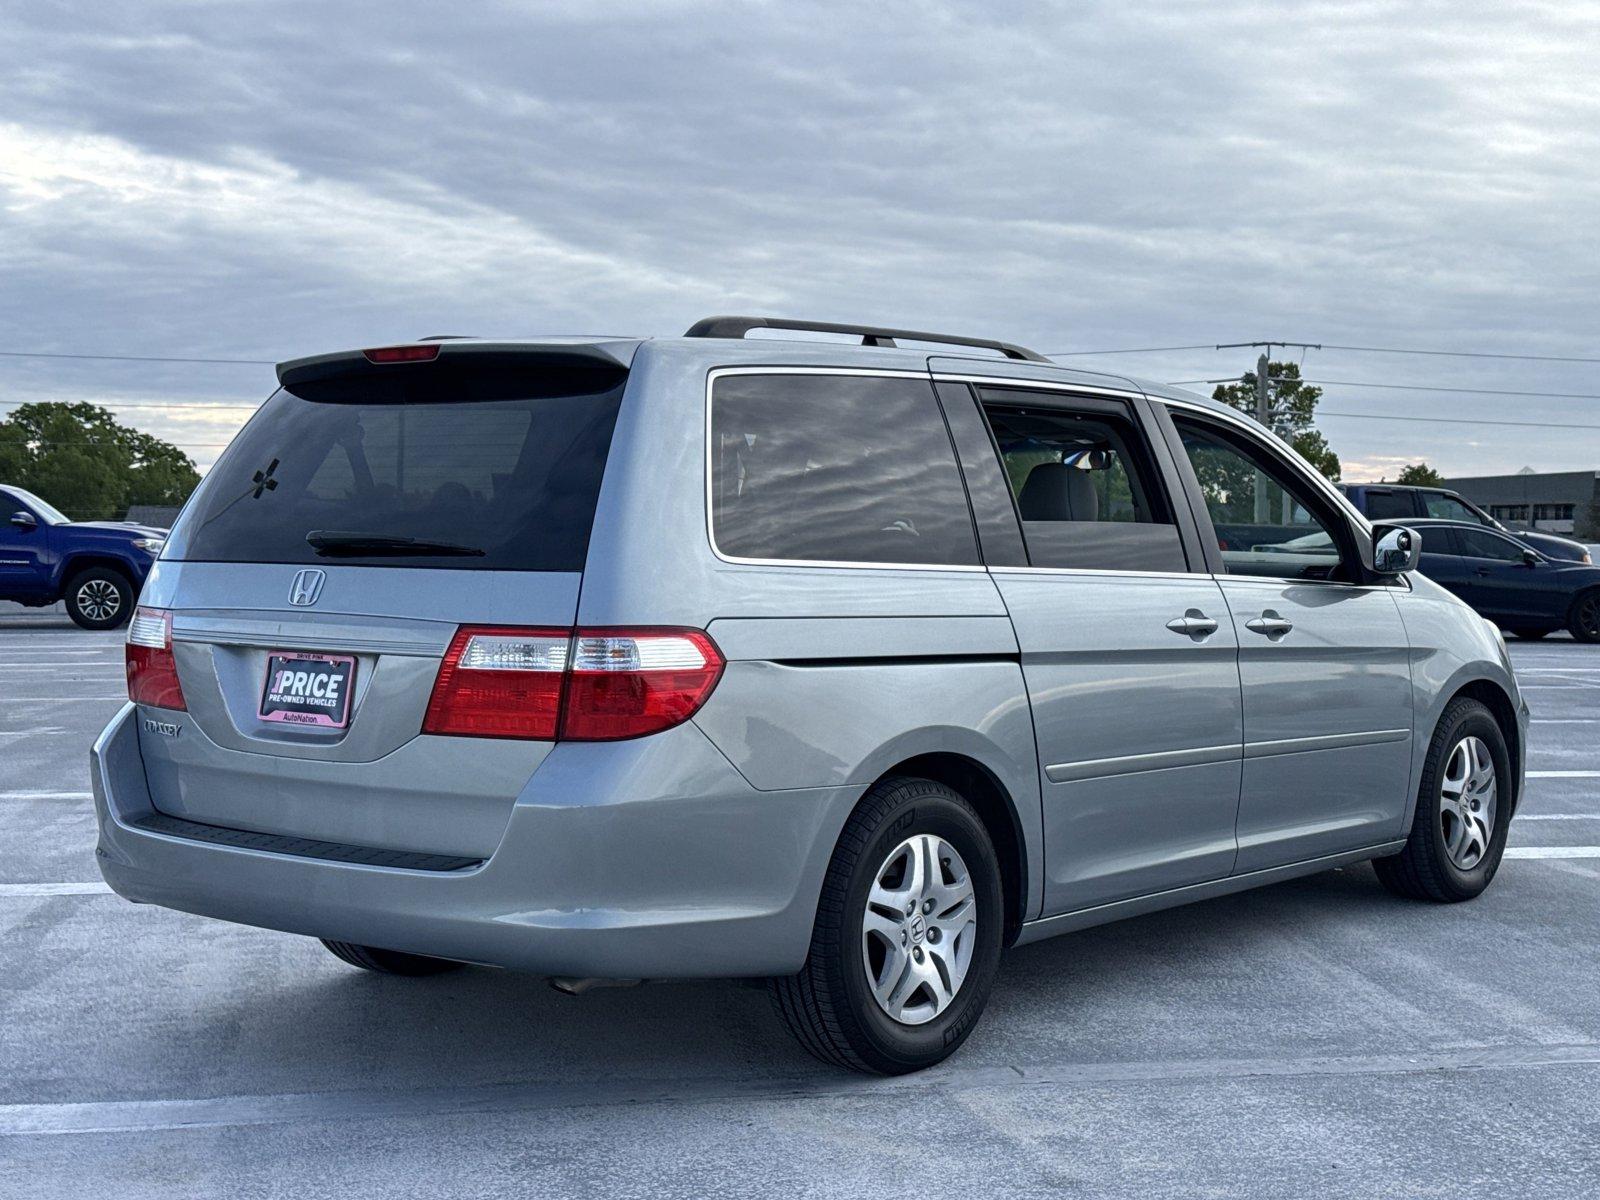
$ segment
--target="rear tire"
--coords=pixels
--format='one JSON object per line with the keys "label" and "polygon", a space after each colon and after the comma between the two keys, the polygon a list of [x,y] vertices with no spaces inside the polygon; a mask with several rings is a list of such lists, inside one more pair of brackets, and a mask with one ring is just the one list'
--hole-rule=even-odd
{"label": "rear tire", "polygon": [[1407,845],[1398,853],[1372,862],[1382,884],[1393,893],[1402,897],[1448,903],[1473,899],[1484,891],[1495,876],[1503,854],[1515,795],[1509,756],[1501,729],[1486,705],[1469,698],[1459,698],[1447,706],[1429,746]]}
{"label": "rear tire", "polygon": [[1600,589],[1592,589],[1576,597],[1569,612],[1568,629],[1576,640],[1587,643],[1600,643]]}
{"label": "rear tire", "polygon": [[1553,631],[1547,629],[1513,629],[1509,631],[1520,640],[1538,640],[1543,638]]}
{"label": "rear tire", "polygon": [[344,962],[362,969],[384,974],[415,977],[427,976],[455,970],[465,965],[454,961],[325,939],[319,939],[328,950]]}
{"label": "rear tire", "polygon": [[135,593],[128,579],[118,571],[103,567],[92,567],[75,574],[68,583],[64,595],[68,616],[81,628],[97,631],[113,629],[125,623],[131,615]]}
{"label": "rear tire", "polygon": [[827,1064],[892,1076],[930,1067],[950,1056],[966,1039],[982,1014],[998,967],[1004,924],[1001,874],[994,848],[979,816],[964,798],[939,782],[890,776],[869,789],[844,827],[824,880],[807,961],[798,975],[770,981],[770,991],[781,1019],[804,1048]]}

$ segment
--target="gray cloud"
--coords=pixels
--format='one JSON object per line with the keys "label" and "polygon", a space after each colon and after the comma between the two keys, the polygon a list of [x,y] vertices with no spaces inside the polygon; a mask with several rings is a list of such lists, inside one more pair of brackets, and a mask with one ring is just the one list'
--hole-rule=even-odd
{"label": "gray cloud", "polygon": [[[1592,5],[1337,4],[779,5],[665,3],[476,5],[108,4],[80,10],[25,2],[0,11],[0,348],[273,357],[445,331],[508,334],[579,330],[672,334],[707,312],[747,309],[994,334],[1053,350],[1291,337],[1335,343],[1592,354],[1600,222],[1600,93],[1592,85],[1600,16]],[[1380,469],[1424,456],[1451,471],[1600,466],[1600,433],[1417,425],[1329,418],[1325,429],[1345,458]],[[272,386],[266,368],[157,368],[0,360],[0,398],[255,400]],[[1309,377],[1600,393],[1586,368],[1324,354],[1307,358]],[[1327,409],[1600,423],[1587,401],[1514,401],[1330,388]],[[1108,359],[1099,364],[1169,381],[1238,373],[1249,355],[1207,352]],[[229,417],[128,409],[139,425],[196,443],[225,437]]]}

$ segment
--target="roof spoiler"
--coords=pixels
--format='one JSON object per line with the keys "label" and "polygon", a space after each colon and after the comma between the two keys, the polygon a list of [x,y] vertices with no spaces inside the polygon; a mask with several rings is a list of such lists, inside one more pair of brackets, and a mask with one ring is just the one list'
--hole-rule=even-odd
{"label": "roof spoiler", "polygon": [[1050,362],[1046,357],[1025,347],[1002,341],[920,331],[780,318],[737,316],[717,316],[699,320],[686,332],[685,337],[742,339],[749,330],[762,328],[859,335],[864,346],[896,347],[898,339],[994,350],[1010,359],[1039,362]]}
{"label": "roof spoiler", "polygon": [[280,384],[285,387],[364,374],[414,369],[418,364],[445,363],[483,367],[521,367],[541,365],[600,368],[627,371],[638,342],[622,340],[526,343],[433,338],[399,345],[343,351],[279,362],[275,370]]}

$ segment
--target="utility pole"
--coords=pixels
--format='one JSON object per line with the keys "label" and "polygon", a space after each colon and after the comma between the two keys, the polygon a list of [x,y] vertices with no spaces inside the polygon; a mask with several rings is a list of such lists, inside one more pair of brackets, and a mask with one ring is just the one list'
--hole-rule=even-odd
{"label": "utility pole", "polygon": [[[1276,414],[1274,410],[1270,355],[1273,347],[1299,347],[1302,351],[1322,348],[1321,344],[1258,341],[1250,343],[1220,344],[1215,349],[1238,348],[1260,348],[1263,352],[1258,356],[1255,383],[1255,417],[1266,429],[1273,430]],[[1270,479],[1258,470],[1255,477],[1254,498],[1254,524],[1266,525],[1272,522],[1268,491]],[[1285,506],[1289,502],[1285,495]]]}

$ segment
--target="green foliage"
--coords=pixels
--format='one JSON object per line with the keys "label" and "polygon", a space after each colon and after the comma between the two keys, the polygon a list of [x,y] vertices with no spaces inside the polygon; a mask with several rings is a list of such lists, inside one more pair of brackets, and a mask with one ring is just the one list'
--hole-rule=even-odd
{"label": "green foliage", "polygon": [[81,403],[33,403],[21,405],[0,423],[0,480],[30,490],[74,518],[112,518],[124,516],[130,504],[180,506],[200,480],[192,461],[177,448],[149,434],[121,425],[110,412],[94,404]]}
{"label": "green foliage", "polygon": [[1424,462],[1406,465],[1397,475],[1397,483],[1404,485],[1431,487],[1441,486],[1445,480],[1441,474]]}
{"label": "green foliage", "polygon": [[[1301,380],[1299,364],[1291,362],[1272,362],[1269,367],[1270,377],[1275,380],[1272,429],[1332,482],[1340,481],[1341,463],[1325,438],[1314,426],[1315,409],[1323,390]],[[1248,371],[1237,384],[1219,385],[1212,397],[1254,417],[1256,406],[1256,374]]]}

